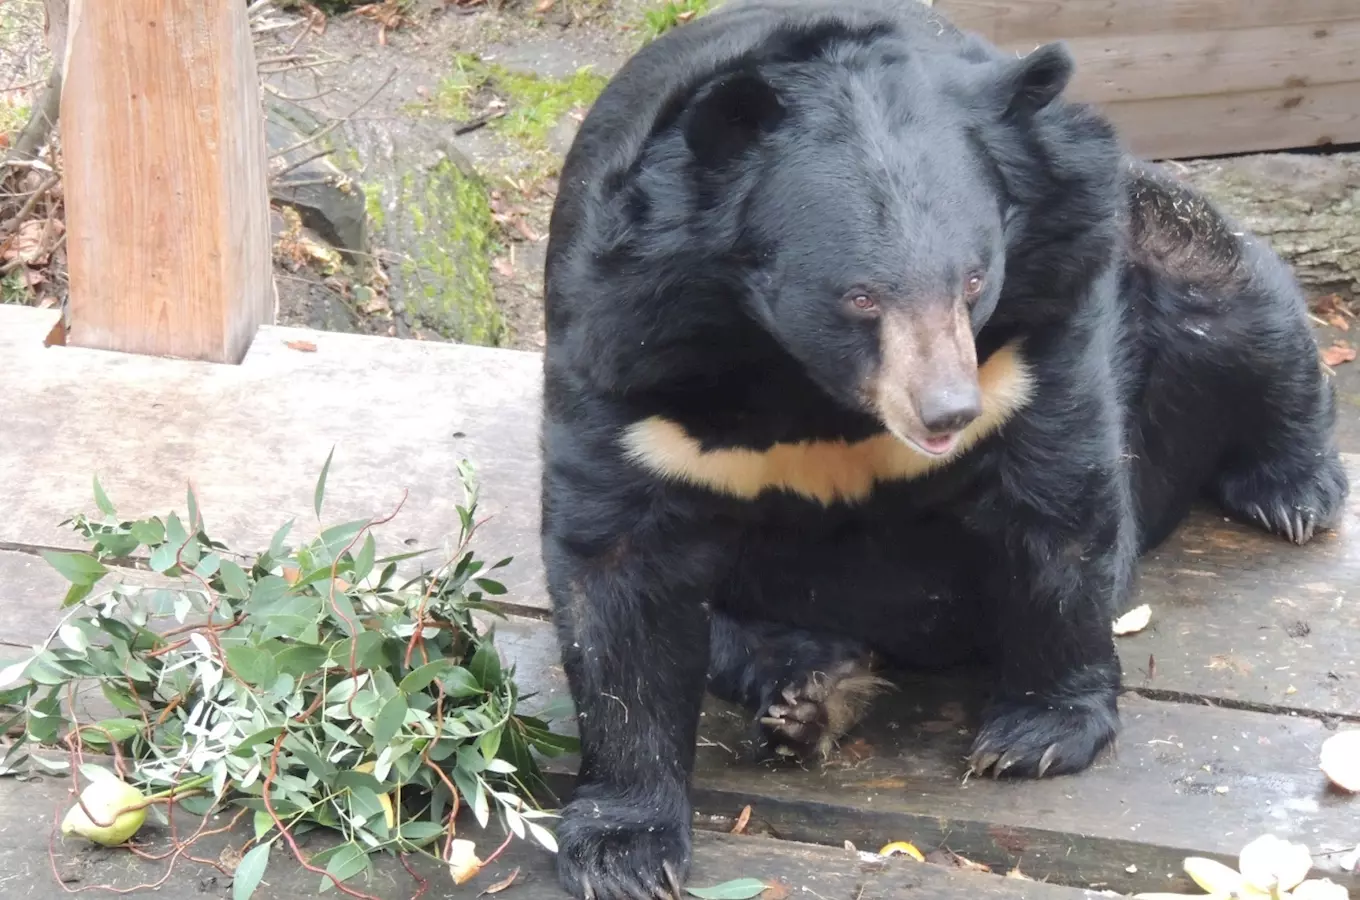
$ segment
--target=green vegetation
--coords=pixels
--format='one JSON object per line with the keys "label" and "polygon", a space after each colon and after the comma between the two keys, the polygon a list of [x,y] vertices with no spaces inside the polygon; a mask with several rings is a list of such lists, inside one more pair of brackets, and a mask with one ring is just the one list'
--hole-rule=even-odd
{"label": "green vegetation", "polygon": [[[44,559],[69,582],[58,628],[22,658],[0,669],[0,728],[16,738],[0,757],[0,774],[69,774],[98,822],[71,809],[62,829],[107,845],[124,843],[152,816],[164,826],[171,804],[196,815],[254,824],[235,874],[234,898],[248,900],[269,867],[307,866],[322,891],[369,874],[376,853],[418,854],[458,863],[454,880],[471,878],[481,866],[474,844],[493,846],[500,841],[465,826],[454,839],[454,811],[468,807],[483,830],[495,818],[505,833],[555,849],[555,839],[532,800],[543,784],[534,751],[550,757],[576,749],[575,740],[549,730],[550,711],[526,716],[514,670],[503,666],[484,616],[503,616],[494,598],[507,590],[490,576],[510,559],[487,566],[471,550],[477,519],[477,492],[470,466],[459,466],[468,502],[457,507],[461,528],[455,550],[436,567],[398,578],[398,565],[429,550],[379,556],[374,531],[392,515],[323,527],[321,519],[329,456],[311,493],[317,518],[315,538],[290,542],[294,522],[285,522],[262,553],[243,555],[208,537],[192,488],[185,513],[122,520],[96,479],[93,486],[98,515],[77,515],[67,523],[89,546],[87,553],[43,552]],[[338,840],[303,859],[290,836],[321,827]],[[88,718],[75,695],[93,688],[114,708],[109,718]],[[201,835],[180,830],[186,852]]]}
{"label": "green vegetation", "polygon": [[[480,180],[462,171],[451,160],[443,160],[418,178],[409,172],[402,178],[392,213],[396,245],[407,249],[399,268],[406,285],[403,294],[414,323],[458,342],[497,346],[505,339],[505,323],[495,299],[490,276],[491,259],[500,251],[499,228],[492,216],[486,188]],[[368,192],[370,207],[382,207],[376,188]]]}
{"label": "green vegetation", "polygon": [[668,0],[659,7],[645,11],[640,29],[645,42],[651,41],[670,30],[704,15],[712,9],[712,0]]}
{"label": "green vegetation", "polygon": [[490,121],[490,127],[530,149],[544,148],[549,133],[568,112],[589,107],[603,89],[608,79],[584,67],[566,78],[556,79],[509,70],[494,63],[487,63],[474,54],[459,54],[454,61],[454,72],[438,86],[427,107],[437,114],[459,120],[469,120],[480,114],[494,98],[506,103],[506,114]]}
{"label": "green vegetation", "polygon": [[29,107],[25,105],[20,105],[4,99],[0,99],[0,135],[6,136],[12,141],[13,137],[27,122],[29,115]]}
{"label": "green vegetation", "polygon": [[0,278],[0,303],[7,304],[27,304],[32,301],[33,293],[26,280],[24,270],[21,268],[6,274]]}

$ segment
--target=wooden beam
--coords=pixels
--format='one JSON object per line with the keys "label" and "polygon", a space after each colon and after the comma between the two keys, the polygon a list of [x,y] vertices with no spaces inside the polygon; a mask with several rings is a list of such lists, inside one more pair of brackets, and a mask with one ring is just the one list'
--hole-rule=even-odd
{"label": "wooden beam", "polygon": [[240,362],[260,324],[271,321],[275,303],[270,252],[266,157],[259,89],[245,3],[202,0],[73,0],[61,113],[64,148],[70,289],[69,345],[220,362]]}
{"label": "wooden beam", "polygon": [[1036,44],[1060,38],[1145,34],[1162,34],[1192,31],[1319,23],[1324,24],[1356,15],[1355,0],[935,0],[932,6],[958,25],[1002,44],[1020,43],[1026,51]]}

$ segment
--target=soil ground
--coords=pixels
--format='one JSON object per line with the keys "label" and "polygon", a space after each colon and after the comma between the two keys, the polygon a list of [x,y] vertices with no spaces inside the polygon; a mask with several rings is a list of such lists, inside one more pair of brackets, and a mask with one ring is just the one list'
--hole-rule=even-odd
{"label": "soil ground", "polygon": [[[494,319],[483,341],[531,351],[542,348],[542,270],[557,167],[594,92],[649,36],[710,6],[710,0],[391,0],[344,12],[339,0],[274,0],[255,42],[268,100],[298,105],[319,122],[336,122],[327,139],[331,160],[350,182],[364,189],[370,210],[371,256],[359,253],[343,266],[308,233],[299,234],[284,214],[275,215],[279,323],[433,340],[468,339],[421,311],[415,283],[399,274],[419,253],[475,239],[476,253],[436,261],[433,266],[467,270],[470,303],[485,303]],[[486,202],[453,213],[469,221],[430,225],[434,211],[413,203],[414,231],[432,231],[426,251],[405,245],[380,223],[398,209],[390,189],[414,166],[427,166],[439,155],[452,155],[476,171]],[[42,43],[42,0],[4,0],[0,5],[0,133],[14,133],[41,89],[50,58]],[[19,284],[12,273],[0,288],[4,301],[57,303],[61,288],[60,253],[54,250],[51,271],[36,269],[27,277],[48,279],[35,285]],[[1360,363],[1342,362],[1335,367],[1341,388],[1343,445],[1360,446]],[[1357,338],[1318,323],[1320,347]],[[426,194],[452,190],[433,181]],[[1329,318],[1360,325],[1354,317]]]}

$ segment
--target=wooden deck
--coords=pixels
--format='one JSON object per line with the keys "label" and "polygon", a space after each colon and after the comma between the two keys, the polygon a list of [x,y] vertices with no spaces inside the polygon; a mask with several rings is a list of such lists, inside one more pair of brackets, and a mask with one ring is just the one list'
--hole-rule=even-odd
{"label": "wooden deck", "polygon": [[1286,149],[1360,141],[1360,5],[1353,0],[934,0],[933,6],[961,26],[976,31],[1006,49],[1025,53],[1041,42],[1066,39],[1078,62],[1072,95],[1101,105],[1137,153],[1156,159]]}
{"label": "wooden deck", "polygon": [[[1151,890],[1195,892],[1179,868],[1185,855],[1204,855],[1234,863],[1241,846],[1266,831],[1308,844],[1320,874],[1360,891],[1354,856],[1360,837],[1360,800],[1329,791],[1316,762],[1320,745],[1335,729],[1360,724],[1360,504],[1352,503],[1341,528],[1300,549],[1201,512],[1143,566],[1139,601],[1152,604],[1153,622],[1144,633],[1119,639],[1129,691],[1121,702],[1125,725],[1116,750],[1085,774],[1032,784],[962,779],[962,760],[977,719],[979,687],[966,681],[915,679],[884,698],[827,767],[805,770],[756,767],[733,758],[742,723],[731,709],[713,701],[705,713],[694,791],[701,826],[722,832],[745,805],[753,807],[748,837],[700,833],[692,886],[747,876],[777,879],[792,897],[850,900],[877,898],[1073,898]],[[498,641],[528,688],[544,691],[543,702],[565,689],[546,615],[537,544],[539,357],[534,354],[265,327],[240,367],[42,346],[55,314],[0,306],[0,652],[1,661],[46,635],[56,617],[62,584],[35,550],[76,545],[58,524],[69,512],[90,509],[90,478],[95,472],[121,511],[136,515],[182,507],[185,481],[192,479],[214,536],[240,547],[262,546],[283,518],[311,516],[311,486],[332,444],[337,446],[327,488],[328,519],[338,521],[386,512],[409,490],[403,513],[382,533],[430,545],[457,531],[455,464],[466,456],[479,467],[487,523],[481,556],[514,555],[506,581],[514,617]],[[47,844],[55,810],[68,802],[62,780],[23,783],[0,779],[0,893],[46,900],[63,894],[48,865]],[[511,900],[559,899],[548,855],[525,845],[461,889],[434,871],[429,897],[473,897],[518,865],[522,873],[503,895]],[[132,885],[162,870],[120,854],[58,843],[58,869],[75,887],[106,881]],[[847,839],[863,850],[906,839],[928,852],[944,847],[1003,873],[1015,868],[1045,884],[898,860],[867,862],[842,846]],[[227,878],[185,862],[161,895],[229,897]],[[262,898],[311,896],[318,879],[273,863]],[[415,885],[394,861],[365,890],[385,898],[410,897]],[[569,787],[572,760],[553,761],[554,785]],[[1360,484],[1360,456],[1349,456],[1352,477]]]}

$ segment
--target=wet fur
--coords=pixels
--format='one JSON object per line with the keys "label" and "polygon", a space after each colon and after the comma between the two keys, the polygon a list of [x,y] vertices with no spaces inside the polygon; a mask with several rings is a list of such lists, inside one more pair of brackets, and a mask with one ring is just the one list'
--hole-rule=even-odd
{"label": "wet fur", "polygon": [[[1278,258],[1160,170],[1126,159],[1109,125],[1092,110],[1043,96],[1056,56],[1043,56],[1020,82],[1004,82],[1013,58],[953,29],[916,0],[732,4],[649,45],[615,77],[585,121],[564,166],[548,244],[542,549],[565,668],[578,711],[584,752],[577,787],[558,829],[560,879],[574,897],[666,896],[689,867],[689,779],[703,691],[746,705],[767,747],[817,755],[865,709],[872,657],[919,668],[986,660],[996,672],[994,697],[974,743],[974,769],[1023,776],[1080,772],[1115,737],[1120,673],[1110,625],[1129,594],[1138,553],[1162,540],[1200,495],[1281,535],[1304,540],[1335,515],[1348,489],[1332,442],[1333,394],[1317,365],[1300,293]],[[891,453],[853,451],[885,441],[883,423],[854,405],[881,352],[800,294],[812,274],[780,280],[771,260],[808,258],[809,273],[883,261],[891,272],[917,273],[959,244],[967,216],[925,223],[895,244],[869,215],[835,221],[836,208],[787,206],[767,220],[752,205],[768,172],[748,149],[768,140],[804,153],[818,131],[780,132],[787,109],[761,91],[751,69],[837,60],[850,84],[891,65],[894,55],[927,55],[960,86],[999,72],[1012,107],[977,111],[975,155],[896,149],[890,130],[858,136],[896,166],[933,165],[957,178],[981,216],[980,184],[1006,209],[1004,276],[975,341],[981,367],[1019,340],[1026,399],[946,466],[916,466]],[[835,189],[911,225],[900,185],[850,179]],[[687,115],[727,103],[743,112],[685,139]],[[731,459],[766,459],[732,476]],[[814,464],[842,472],[833,479],[813,478]],[[861,96],[884,96],[881,83],[864,83]],[[964,106],[980,95],[959,88]]]}

